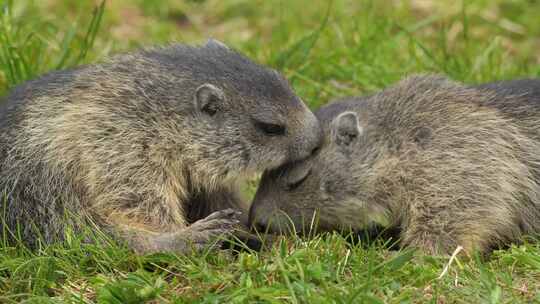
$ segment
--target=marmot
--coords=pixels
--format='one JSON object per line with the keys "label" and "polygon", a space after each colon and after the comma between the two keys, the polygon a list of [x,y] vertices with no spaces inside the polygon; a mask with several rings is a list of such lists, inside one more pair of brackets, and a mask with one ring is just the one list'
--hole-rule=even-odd
{"label": "marmot", "polygon": [[460,245],[468,252],[475,250],[485,254],[495,247],[507,245],[525,235],[540,233],[540,80],[528,79],[486,84],[474,87],[460,84],[437,75],[414,75],[385,90],[370,96],[342,99],[318,110],[315,114],[321,122],[325,135],[324,143],[319,152],[306,160],[284,165],[278,169],[265,172],[250,211],[250,221],[258,230],[281,231],[293,222],[296,231],[309,230],[314,213],[320,230],[352,229],[361,230],[377,225],[399,230],[400,246],[411,246],[430,254],[449,254]]}
{"label": "marmot", "polygon": [[210,39],[205,45],[195,46],[176,44],[117,55],[104,62],[51,73],[16,87],[3,103],[0,112],[0,189],[4,190],[4,219],[1,224],[28,244],[33,245],[40,234],[45,242],[60,241],[68,224],[77,225],[65,213],[75,214],[85,222],[96,223],[106,231],[119,236],[138,252],[169,251],[184,252],[189,249],[206,245],[211,238],[231,230],[238,221],[236,210],[242,207],[235,185],[240,177],[308,157],[322,142],[322,130],[315,116],[294,92],[284,77],[274,70],[257,64],[218,41]]}

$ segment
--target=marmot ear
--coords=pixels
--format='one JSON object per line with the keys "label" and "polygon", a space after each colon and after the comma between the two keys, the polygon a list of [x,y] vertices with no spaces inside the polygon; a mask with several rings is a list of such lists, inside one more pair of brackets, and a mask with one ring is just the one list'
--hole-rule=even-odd
{"label": "marmot ear", "polygon": [[332,140],[336,142],[337,145],[342,146],[350,146],[354,142],[355,142],[362,132],[362,128],[360,126],[357,114],[353,112],[348,111],[342,113],[335,118],[332,122],[331,127],[331,132]]}
{"label": "marmot ear", "polygon": [[218,40],[211,38],[207,40],[206,45],[208,47],[212,47],[221,48],[229,50],[230,48],[224,43]]}
{"label": "marmot ear", "polygon": [[194,101],[196,110],[206,114],[212,116],[218,112],[223,101],[225,96],[222,90],[211,84],[207,83],[198,87],[196,91]]}

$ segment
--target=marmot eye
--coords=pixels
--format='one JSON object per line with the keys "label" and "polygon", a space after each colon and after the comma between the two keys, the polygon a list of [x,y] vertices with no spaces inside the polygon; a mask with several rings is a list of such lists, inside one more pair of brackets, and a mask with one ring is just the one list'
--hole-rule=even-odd
{"label": "marmot eye", "polygon": [[285,128],[284,126],[275,124],[256,121],[255,123],[256,127],[267,135],[272,136],[280,136],[285,134]]}
{"label": "marmot eye", "polygon": [[307,178],[310,174],[311,172],[311,168],[306,174],[305,176],[298,180],[292,183],[290,183],[286,185],[286,189],[289,191],[291,191],[299,187]]}

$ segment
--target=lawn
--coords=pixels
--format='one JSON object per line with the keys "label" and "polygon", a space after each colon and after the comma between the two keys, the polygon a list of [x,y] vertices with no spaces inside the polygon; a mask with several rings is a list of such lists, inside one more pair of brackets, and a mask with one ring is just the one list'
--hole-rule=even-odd
{"label": "lawn", "polygon": [[[219,39],[260,62],[278,69],[289,79],[296,91],[311,108],[315,109],[336,97],[365,94],[392,84],[406,75],[421,72],[443,73],[456,80],[473,83],[520,77],[540,77],[540,0],[492,0],[462,1],[417,0],[405,1],[391,0],[331,1],[193,0],[189,1],[113,0],[100,8],[100,1],[50,0],[0,0],[0,97],[18,83],[50,70],[99,61],[110,54],[152,45],[176,41],[201,44],[209,37]],[[328,234],[308,239],[284,238],[270,249],[260,252],[226,250],[190,256],[167,254],[139,256],[120,245],[103,240],[95,244],[82,244],[75,235],[63,244],[57,244],[34,251],[0,242],[0,303],[140,303],[147,301],[158,303],[235,303],[256,302],[281,303],[540,303],[540,244],[535,242],[496,251],[488,259],[454,260],[444,272],[450,260],[446,257],[421,256],[412,252],[388,250],[382,240],[370,244],[349,242],[339,234]],[[247,197],[253,193],[254,184],[246,186]]]}

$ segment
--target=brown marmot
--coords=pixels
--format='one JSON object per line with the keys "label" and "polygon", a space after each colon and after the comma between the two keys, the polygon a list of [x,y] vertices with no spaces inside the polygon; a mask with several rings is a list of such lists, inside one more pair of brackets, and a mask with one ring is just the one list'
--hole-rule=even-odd
{"label": "brown marmot", "polygon": [[323,126],[325,138],[321,151],[307,160],[285,165],[278,169],[265,172],[250,212],[250,221],[260,230],[281,231],[292,221],[297,232],[309,228],[316,212],[316,222],[321,230],[347,229],[360,230],[376,225],[400,229],[400,245],[415,247],[431,254],[448,254],[460,245],[468,251],[476,250],[485,253],[494,247],[517,241],[524,235],[540,233],[540,80],[527,79],[486,84],[474,87],[453,82],[441,76],[426,75],[409,77],[392,87],[370,96],[344,99],[320,109],[316,114]]}
{"label": "brown marmot", "polygon": [[211,40],[201,47],[178,44],[115,56],[105,62],[51,73],[16,87],[2,104],[0,110],[0,189],[4,191],[3,207],[5,218],[0,225],[32,246],[40,236],[46,242],[61,240],[68,224],[78,227],[89,221],[128,241],[129,245],[140,252],[167,251],[184,252],[191,248],[204,246],[213,238],[231,230],[238,221],[236,210],[244,206],[238,197],[235,185],[239,177],[307,157],[321,144],[322,132],[317,118],[294,93],[286,80],[275,71],[257,64],[218,41]]}

